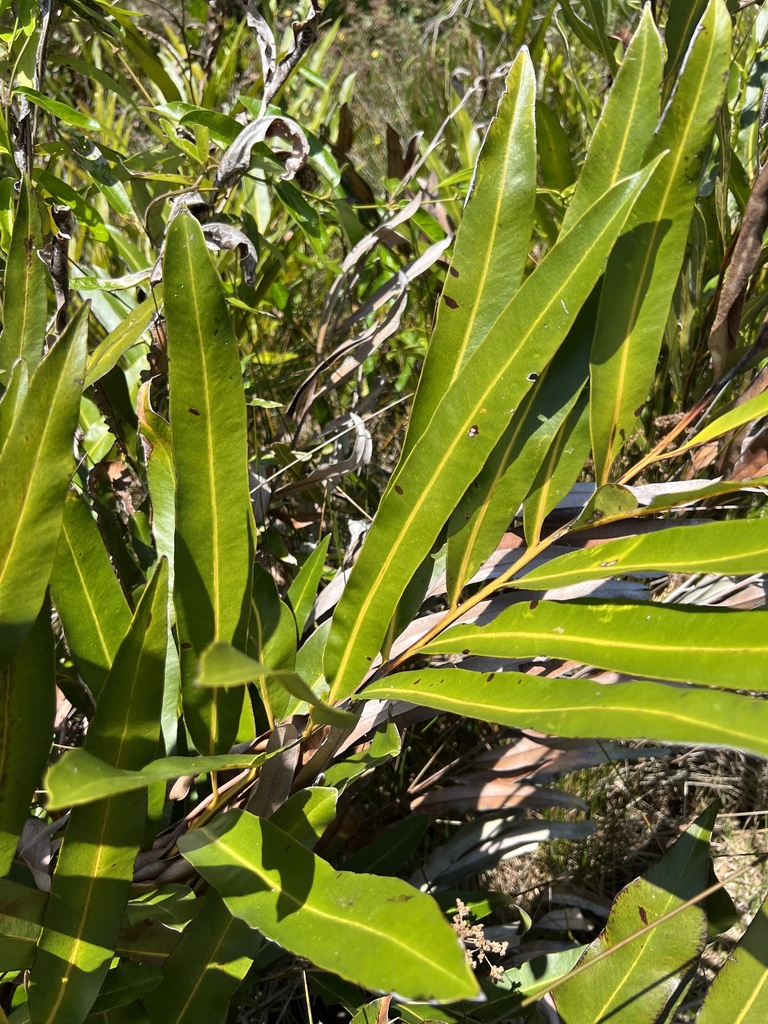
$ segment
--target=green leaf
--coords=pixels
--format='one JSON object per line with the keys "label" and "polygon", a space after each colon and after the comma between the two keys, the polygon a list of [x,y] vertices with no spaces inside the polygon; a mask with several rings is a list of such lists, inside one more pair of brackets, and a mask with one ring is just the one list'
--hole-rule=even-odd
{"label": "green leaf", "polygon": [[573,552],[549,561],[511,582],[510,586],[520,586],[528,590],[545,590],[590,580],[656,570],[667,572],[711,572],[721,574],[746,575],[763,570],[768,556],[768,519],[761,519],[672,527],[663,531],[607,541],[594,547]]}
{"label": "green leaf", "polygon": [[216,688],[238,686],[261,679],[273,679],[300,700],[311,705],[314,719],[319,722],[343,728],[351,728],[357,721],[357,717],[351,713],[325,704],[316,695],[298,673],[286,670],[271,670],[224,642],[217,642],[204,650],[200,659],[200,671],[196,682],[202,687]]}
{"label": "green leaf", "polygon": [[109,232],[101,216],[94,205],[83,198],[77,190],[67,183],[57,178],[49,172],[37,167],[34,172],[34,180],[58,202],[71,208],[78,221],[88,227],[95,240],[106,243],[110,240]]}
{"label": "green leaf", "polygon": [[642,164],[642,159],[656,127],[659,114],[659,93],[662,70],[662,44],[650,10],[646,7],[608,96],[605,106],[590,143],[586,158],[564,218],[560,233],[565,233],[591,205],[622,178],[636,171]]}
{"label": "green leaf", "polygon": [[[294,670],[296,662],[298,640],[296,622],[289,606],[280,600],[276,584],[271,575],[256,563],[254,570],[247,651],[253,659],[272,669]],[[270,720],[283,721],[298,707],[296,699],[271,676],[255,679]]]}
{"label": "green leaf", "polygon": [[553,247],[504,309],[461,370],[461,377],[447,392],[419,440],[401,462],[392,477],[335,612],[326,650],[325,669],[331,684],[331,703],[353,693],[378,651],[394,609],[411,576],[423,560],[447,518],[508,425],[510,409],[517,407],[564,339],[602,271],[602,267],[636,197],[652,172],[652,167],[614,187],[583,216],[578,225]]}
{"label": "green leaf", "polygon": [[298,634],[301,636],[306,628],[322,575],[331,535],[323,537],[309,556],[288,589],[287,598],[296,620]]}
{"label": "green leaf", "polygon": [[692,36],[707,7],[708,0],[676,0],[669,5],[669,11],[665,28],[665,41],[667,49],[667,59],[664,71],[665,83],[665,94],[670,91],[678,79],[679,73],[689,47]]}
{"label": "green leaf", "polygon": [[11,367],[18,357],[26,360],[30,371],[34,370],[42,358],[48,317],[47,282],[47,271],[37,252],[43,249],[41,216],[38,197],[27,177],[23,175],[8,256],[5,266],[3,301],[3,329],[0,335],[0,371],[5,371],[5,376],[0,379],[7,384]]}
{"label": "green leaf", "polygon": [[447,1002],[476,996],[478,989],[459,942],[432,899],[399,880],[339,872],[267,821],[234,809],[180,838],[179,848],[185,858],[217,889],[231,913],[286,949],[367,988],[399,993],[404,997]]}
{"label": "green leaf", "polygon": [[72,440],[77,423],[85,364],[88,320],[88,307],[84,305],[31,377],[27,393],[19,404],[8,437],[0,455],[0,586],[0,666],[7,663],[38,616],[51,575],[62,522],[65,495],[73,469]]}
{"label": "green leaf", "polygon": [[455,380],[460,370],[519,287],[526,264],[531,237],[536,183],[536,145],[534,120],[535,74],[527,51],[521,51],[510,70],[505,91],[485,139],[457,235],[455,250],[438,310],[435,330],[430,344],[411,413],[405,444],[406,453],[423,433],[450,382]]}
{"label": "green leaf", "polygon": [[200,901],[201,906],[193,921],[186,927],[177,945],[164,964],[162,982],[143,999],[152,1024],[223,1024],[231,1000],[252,963],[251,955],[258,949],[260,939],[241,920],[234,918],[216,893],[210,890]]}
{"label": "green leaf", "polygon": [[764,391],[749,400],[718,417],[693,436],[673,452],[665,453],[665,459],[686,451],[693,447],[704,444],[742,426],[764,418],[768,413],[768,391]]}
{"label": "green leaf", "polygon": [[764,670],[768,647],[768,612],[712,611],[691,606],[600,604],[537,601],[516,604],[499,614],[489,625],[481,627],[470,625],[452,627],[423,649],[423,653],[457,653],[510,658],[545,656],[580,662],[630,675],[759,691],[768,688]]}
{"label": "green leaf", "polygon": [[511,513],[516,512],[528,493],[564,420],[572,409],[589,376],[589,353],[593,336],[596,302],[594,294],[580,312],[566,341],[523,400],[477,478],[462,498],[450,519],[446,561],[447,589],[452,606],[456,606],[462,588],[496,547],[509,527]]}
{"label": "green leaf", "polygon": [[[90,1010],[112,961],[132,883],[134,863],[144,833],[147,801],[144,790],[122,794],[72,810],[57,862],[36,956],[29,994],[30,1017],[40,1024],[54,1024],[63,1020],[78,1024]],[[129,630],[116,655],[88,732],[84,752],[123,770],[136,771],[150,761],[158,745],[167,633],[167,562],[160,561],[138,605]]]}
{"label": "green leaf", "polygon": [[712,138],[715,114],[721,102],[730,59],[731,19],[722,0],[711,0],[693,41],[669,105],[649,147],[648,159],[668,151],[668,155],[631,213],[628,232],[617,245],[607,266],[592,355],[591,388],[591,431],[597,483],[606,483],[616,454],[632,430],[653,378],[671,301],[682,264],[699,180],[702,158]]}
{"label": "green leaf", "polygon": [[160,969],[151,965],[122,961],[109,971],[92,1010],[93,1014],[102,1013],[116,1007],[125,1006],[134,1000],[140,998],[157,986],[161,979]]}
{"label": "green leaf", "polygon": [[[579,965],[591,964],[588,970],[565,981],[555,992],[555,1000],[560,1017],[572,1024],[635,1024],[639,1021],[655,1021],[675,992],[684,972],[703,950],[706,940],[706,919],[703,907],[696,905],[688,907],[633,942],[631,937],[645,926],[674,911],[705,888],[709,862],[709,845],[717,807],[712,807],[702,813],[659,863],[623,889],[614,903],[604,931],[585,953]],[[610,948],[613,953],[598,962],[591,961]],[[614,948],[627,939],[627,945]]]}
{"label": "green leaf", "polygon": [[89,387],[108,373],[117,363],[121,357],[140,341],[156,314],[162,298],[161,286],[156,286],[150,296],[132,310],[122,321],[119,326],[100,343],[89,358],[84,386]]}
{"label": "green leaf", "polygon": [[66,752],[48,771],[45,781],[49,809],[58,810],[89,803],[110,796],[145,789],[154,784],[187,776],[194,777],[210,772],[256,768],[265,762],[271,754],[245,755],[227,754],[204,757],[191,757],[173,756],[153,761],[140,770],[130,770],[117,768],[82,749],[77,749]]}
{"label": "green leaf", "polygon": [[46,96],[33,88],[17,86],[14,90],[15,93],[26,96],[33,104],[51,114],[59,120],[85,131],[96,133],[101,132],[101,126],[94,119],[64,103]]}
{"label": "green leaf", "polygon": [[0,670],[0,833],[0,877],[9,873],[26,819],[51,747],[53,722],[56,710],[54,644],[49,606],[45,601],[38,617],[12,661]]}
{"label": "green leaf", "polygon": [[340,793],[360,776],[397,756],[401,749],[401,739],[395,724],[389,721],[387,724],[379,727],[373,735],[370,746],[351,754],[342,761],[338,761],[327,768],[324,774],[326,784],[335,788]]}
{"label": "green leaf", "polygon": [[171,754],[176,748],[181,687],[179,656],[174,633],[176,623],[173,597],[175,538],[175,476],[169,424],[155,413],[150,404],[150,387],[146,384],[139,389],[137,411],[146,461],[147,477],[152,504],[152,533],[158,557],[167,557],[169,569],[169,623],[161,729],[166,752]]}
{"label": "green leaf", "polygon": [[206,690],[194,685],[199,655],[217,639],[244,650],[250,610],[253,524],[248,480],[246,410],[237,340],[232,330],[223,289],[196,219],[183,212],[170,223],[164,261],[165,305],[169,370],[171,440],[176,473],[176,518],[175,593],[181,656],[182,690],[185,720],[195,744],[202,754],[228,751],[237,733],[243,700],[242,688]]}
{"label": "green leaf", "polygon": [[272,814],[270,819],[274,825],[311,850],[322,837],[324,833],[336,816],[336,810],[339,793],[335,788],[316,786],[301,790],[293,795]]}
{"label": "green leaf", "polygon": [[704,743],[747,749],[762,754],[768,753],[768,708],[754,698],[703,688],[642,681],[633,681],[608,685],[580,679],[542,679],[515,672],[489,673],[456,669],[401,672],[366,688],[361,697],[405,700],[425,707],[508,726],[536,729],[545,733],[567,737],[637,739],[694,744]]}
{"label": "green leaf", "polygon": [[0,878],[0,971],[7,972],[28,969],[32,964],[47,900],[47,895],[39,890],[14,882],[6,878]]}
{"label": "green leaf", "polygon": [[768,946],[768,897],[760,907],[728,960],[718,972],[706,996],[696,1024],[719,1024],[726,1020],[735,1024],[762,1024],[768,1013],[768,966],[764,952]]}
{"label": "green leaf", "polygon": [[543,186],[557,192],[563,192],[574,183],[575,174],[567,137],[556,115],[546,105],[539,101],[536,105],[536,131]]}
{"label": "green leaf", "polygon": [[588,395],[582,392],[566,415],[540,467],[529,493],[524,502],[524,528],[526,540],[529,545],[538,543],[545,519],[567,495],[580,474],[590,450]]}
{"label": "green leaf", "polygon": [[10,376],[5,378],[3,382],[5,389],[0,398],[0,452],[1,452],[10,432],[11,426],[18,410],[21,406],[28,389],[29,381],[28,365],[25,360],[19,359],[13,365],[10,372]]}
{"label": "green leaf", "polygon": [[387,829],[376,839],[347,858],[344,865],[347,870],[374,873],[380,875],[391,875],[396,873],[413,853],[423,839],[429,824],[429,816],[425,814],[411,814],[411,815]]}
{"label": "green leaf", "polygon": [[51,579],[52,596],[64,630],[68,648],[76,663],[79,672],[97,701],[115,655],[130,624],[131,612],[112,566],[97,525],[84,501],[75,492],[69,492],[66,497],[61,535]]}

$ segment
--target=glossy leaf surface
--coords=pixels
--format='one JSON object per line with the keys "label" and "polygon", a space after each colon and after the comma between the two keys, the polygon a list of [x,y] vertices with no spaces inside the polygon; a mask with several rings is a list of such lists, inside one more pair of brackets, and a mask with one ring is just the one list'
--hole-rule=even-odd
{"label": "glossy leaf surface", "polygon": [[[431,899],[399,880],[339,872],[266,820],[234,810],[179,839],[179,848],[186,859],[216,888],[231,912],[288,950],[365,987],[397,992],[407,998],[447,1002],[475,996],[478,989],[456,936]],[[326,936],[332,922],[334,939],[330,944]]]}
{"label": "glossy leaf surface", "polygon": [[176,756],[158,759],[138,770],[121,769],[113,766],[82,749],[66,752],[47,772],[45,783],[49,796],[48,806],[54,810],[87,803],[122,793],[145,789],[151,785],[187,776],[194,777],[210,772],[256,768],[270,755],[262,754],[228,754],[203,757],[188,757]]}
{"label": "glossy leaf surface", "polygon": [[252,519],[247,462],[246,409],[242,383],[238,345],[231,326],[220,278],[213,264],[198,223],[189,214],[179,214],[169,227],[164,264],[165,298],[169,371],[171,437],[176,477],[176,524],[175,591],[181,654],[182,685],[186,722],[197,748],[205,755],[229,749],[237,732],[243,697],[242,689],[205,691],[194,685],[198,656],[215,639],[244,647],[250,600]]}
{"label": "glossy leaf surface", "polygon": [[533,728],[548,734],[570,737],[607,737],[687,743],[708,743],[768,753],[768,710],[748,697],[703,688],[639,681],[607,685],[584,680],[535,678],[517,672],[481,673],[458,669],[447,670],[428,669],[397,674],[367,687],[362,696],[403,700],[455,714],[514,727]]}
{"label": "glossy leaf surface", "polygon": [[674,995],[682,975],[703,948],[707,939],[705,914],[702,906],[694,905],[680,910],[682,905],[706,887],[709,863],[709,845],[716,812],[712,807],[702,814],[659,863],[623,889],[614,903],[605,930],[586,952],[580,963],[586,965],[601,953],[616,946],[659,918],[679,909],[675,916],[613,952],[580,974],[566,981],[555,993],[556,1006],[562,1018],[573,1024],[635,1024],[639,1021],[654,1021]]}
{"label": "glossy leaf surface", "polygon": [[[394,473],[334,615],[325,655],[326,674],[331,682],[331,702],[344,697],[356,688],[379,648],[398,601],[414,571],[423,560],[447,518],[506,428],[510,409],[516,407],[564,339],[582,304],[586,301],[632,205],[651,173],[646,171],[617,185],[587,212],[579,224],[551,250],[505,308],[462,369],[461,380],[443,398],[418,445],[413,447]],[[585,252],[583,236],[592,240]]]}
{"label": "glossy leaf surface", "polygon": [[76,426],[85,367],[88,307],[84,305],[30,379],[28,390],[18,408],[0,458],[0,601],[0,666],[6,663],[16,650],[39,613],[52,570],[62,522],[65,495],[73,469],[72,440]]}
{"label": "glossy leaf surface", "polygon": [[631,675],[753,690],[766,689],[765,659],[768,654],[768,613],[761,611],[743,612],[711,611],[694,607],[672,607],[652,603],[637,605],[571,603],[542,601],[516,604],[501,613],[488,626],[454,626],[424,648],[425,653],[464,653],[500,657],[546,656],[573,660]]}
{"label": "glossy leaf surface", "polygon": [[[43,1024],[51,1024],[66,1019],[75,1024],[87,1017],[113,958],[132,882],[134,861],[145,829],[146,795],[142,790],[109,798],[72,811],[57,863],[35,962],[36,969],[29,996],[31,1018]],[[142,596],[128,632],[117,653],[86,741],[85,750],[123,770],[138,770],[152,758],[159,741],[159,716],[162,697],[164,656],[167,636],[167,564],[162,560]]]}
{"label": "glossy leaf surface", "polygon": [[456,240],[455,251],[438,310],[437,321],[413,405],[405,445],[406,452],[424,432],[447,387],[456,379],[459,371],[520,286],[530,243],[536,182],[535,85],[534,70],[526,50],[522,50],[512,66],[499,107],[485,139]]}
{"label": "glossy leaf surface", "polygon": [[553,559],[511,582],[531,590],[544,590],[593,579],[659,570],[667,572],[709,572],[735,575],[763,571],[768,564],[768,519],[701,524],[687,527],[672,527],[667,530],[611,541]]}
{"label": "glossy leaf surface", "polygon": [[631,214],[629,230],[613,252],[607,267],[592,356],[591,387],[591,429],[597,483],[607,482],[614,456],[631,433],[652,381],[673,294],[682,263],[701,170],[701,158],[712,138],[715,115],[723,97],[730,56],[731,20],[723,0],[712,0],[693,39],[673,95],[649,147],[647,159],[667,151],[667,157]]}
{"label": "glossy leaf surface", "polygon": [[56,709],[54,643],[50,619],[50,609],[46,601],[35,623],[11,662],[0,670],[0,818],[0,877],[8,875],[29,810],[51,747],[53,723]]}
{"label": "glossy leaf surface", "polygon": [[25,358],[31,373],[42,359],[48,315],[46,269],[38,254],[43,244],[41,218],[38,198],[25,175],[21,183],[18,203],[4,277],[3,328],[0,337],[0,369],[6,373],[0,378],[6,384],[9,372],[16,359]]}
{"label": "glossy leaf surface", "polygon": [[768,965],[765,960],[768,947],[768,900],[764,900],[729,959],[715,977],[697,1019],[697,1024],[718,1024],[725,1020],[738,1024],[761,1024],[768,1014]]}
{"label": "glossy leaf surface", "polygon": [[96,522],[82,498],[70,491],[66,497],[61,535],[51,580],[52,594],[57,612],[61,619],[69,650],[94,697],[98,698],[120,644],[130,624],[131,614],[127,601],[113,569]]}
{"label": "glossy leaf surface", "polygon": [[260,943],[260,937],[248,929],[244,922],[234,917],[214,891],[210,891],[200,899],[201,906],[193,921],[186,927],[179,942],[164,965],[162,982],[145,997],[144,1003],[152,1024],[216,1024],[225,1020],[230,1001],[239,987],[252,962],[247,952],[255,953]]}

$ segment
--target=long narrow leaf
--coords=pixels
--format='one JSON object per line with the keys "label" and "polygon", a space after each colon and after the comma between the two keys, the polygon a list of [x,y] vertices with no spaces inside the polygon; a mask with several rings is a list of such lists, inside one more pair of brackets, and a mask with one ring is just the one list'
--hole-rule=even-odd
{"label": "long narrow leaf", "polygon": [[711,611],[690,606],[673,607],[650,603],[642,605],[592,604],[541,601],[516,604],[501,613],[489,626],[455,626],[425,647],[424,653],[461,653],[512,658],[544,656],[574,660],[630,675],[751,690],[768,690],[765,667],[768,650],[768,612]]}
{"label": "long narrow leaf", "polygon": [[[31,1017],[40,1024],[56,1024],[64,1020],[76,1024],[84,1020],[93,1004],[114,954],[132,882],[134,861],[145,829],[147,794],[142,789],[73,809],[57,863],[38,947],[29,998]],[[116,655],[86,740],[86,752],[120,769],[138,770],[151,760],[159,742],[159,716],[162,697],[167,630],[167,563],[161,560],[137,608],[129,630]]]}
{"label": "long narrow leaf", "polygon": [[536,678],[513,672],[481,673],[458,669],[448,670],[426,669],[419,672],[404,672],[367,687],[362,696],[406,701],[471,718],[568,737],[593,737],[652,740],[695,744],[704,743],[746,749],[763,755],[768,753],[768,706],[754,698],[703,688],[639,681],[607,685],[584,680]]}
{"label": "long narrow leaf", "polygon": [[46,773],[45,786],[48,796],[48,807],[54,811],[93,802],[107,797],[148,788],[154,784],[184,777],[194,777],[212,772],[257,768],[265,762],[272,754],[227,754],[204,757],[191,757],[173,756],[152,761],[140,769],[126,769],[115,767],[83,749],[67,751]]}
{"label": "long narrow leaf", "polygon": [[587,300],[634,201],[654,169],[650,168],[614,187],[586,213],[579,223],[549,253],[515,295],[462,369],[461,377],[442,400],[420,440],[400,464],[392,478],[335,613],[326,651],[326,676],[332,681],[331,703],[354,691],[378,650],[400,596],[456,504],[496,444],[507,425],[511,409],[516,408],[567,335],[582,304]]}
{"label": "long narrow leaf", "polygon": [[[497,545],[509,524],[510,512],[517,509],[528,492],[564,416],[568,414],[588,376],[589,351],[593,340],[598,293],[583,308],[567,341],[517,409],[509,425],[475,481],[456,508],[450,522],[446,565],[449,599],[455,605],[462,587]],[[563,236],[588,208],[622,178],[638,169],[658,119],[662,64],[661,43],[649,10],[645,10],[605,105],[560,231]]]}
{"label": "long narrow leaf", "polygon": [[709,572],[721,574],[745,575],[755,572],[765,572],[768,567],[768,520],[762,519],[673,527],[664,531],[608,541],[602,544],[556,558],[512,581],[511,586],[523,586],[529,590],[544,590],[594,579],[659,570],[669,572]]}
{"label": "long narrow leaf", "polygon": [[733,1024],[762,1024],[768,1015],[768,968],[765,952],[768,947],[768,897],[761,905],[728,961],[716,975],[697,1019],[697,1024],[719,1024],[726,1020]]}
{"label": "long narrow leaf", "polygon": [[520,285],[530,244],[536,183],[536,144],[534,119],[535,75],[528,53],[523,49],[512,66],[498,111],[486,135],[456,240],[455,251],[438,310],[437,321],[413,405],[405,446],[406,453],[423,433],[446,390]]}
{"label": "long narrow leaf", "polygon": [[244,649],[250,604],[252,514],[248,481],[246,415],[238,346],[230,324],[223,288],[197,222],[188,214],[180,214],[170,224],[164,264],[169,372],[171,437],[176,477],[176,522],[175,589],[181,656],[182,689],[186,722],[200,753],[220,753],[230,748],[237,731],[243,699],[243,689],[205,691],[194,684],[199,654],[214,640],[224,640]]}
{"label": "long narrow leaf", "polygon": [[[572,1024],[634,1024],[640,1021],[655,1021],[674,995],[682,975],[703,949],[707,938],[706,919],[703,907],[695,905],[681,909],[683,904],[705,888],[708,874],[709,852],[715,809],[709,807],[674,845],[661,862],[653,866],[644,877],[633,880],[616,898],[604,931],[585,953],[579,965],[588,965],[606,950],[613,949],[612,953],[564,983],[554,994],[560,1017]],[[676,915],[635,940],[630,940],[642,927],[678,909]]]}
{"label": "long narrow leaf", "polygon": [[61,537],[51,580],[52,593],[57,612],[62,622],[69,650],[77,665],[80,674],[97,700],[120,644],[130,624],[131,612],[121,587],[116,577],[97,525],[83,500],[71,491],[66,497]]}
{"label": "long narrow leaf", "polygon": [[702,156],[712,138],[715,114],[722,101],[730,57],[731,18],[722,0],[711,0],[692,42],[680,79],[647,154],[651,157],[668,150],[669,155],[631,213],[630,229],[609,258],[592,355],[591,432],[597,482],[606,483],[615,456],[633,428],[654,374],[671,301],[683,259],[700,173]]}
{"label": "long narrow leaf", "polygon": [[399,880],[337,871],[270,822],[241,811],[231,811],[179,839],[181,853],[221,895],[230,912],[288,950],[365,987],[399,993],[402,997],[448,1002],[477,995],[478,987],[457,940],[432,899]]}
{"label": "long narrow leaf", "polygon": [[244,922],[232,916],[215,891],[209,891],[201,900],[202,906],[192,922],[186,927],[179,942],[164,965],[162,982],[143,999],[151,1024],[216,1024],[225,1020],[229,1004],[251,964],[260,943],[260,937],[248,929]]}
{"label": "long narrow leaf", "polygon": [[0,457],[0,650],[0,666],[8,662],[37,617],[50,579],[62,521],[65,495],[74,466],[72,440],[76,426],[85,367],[88,312],[87,306],[81,308],[60,339],[32,376],[27,393],[19,407]]}
{"label": "long narrow leaf", "polygon": [[50,610],[46,601],[33,627],[11,662],[0,670],[0,828],[0,877],[8,874],[43,769],[51,747],[53,721],[55,712],[55,676],[54,643],[50,620]]}
{"label": "long narrow leaf", "polygon": [[24,175],[5,269],[3,301],[3,329],[0,335],[0,370],[4,372],[0,382],[7,385],[11,367],[17,358],[25,358],[31,373],[42,359],[48,313],[46,287],[47,271],[37,252],[42,249],[42,227],[37,195],[32,188],[28,178]]}

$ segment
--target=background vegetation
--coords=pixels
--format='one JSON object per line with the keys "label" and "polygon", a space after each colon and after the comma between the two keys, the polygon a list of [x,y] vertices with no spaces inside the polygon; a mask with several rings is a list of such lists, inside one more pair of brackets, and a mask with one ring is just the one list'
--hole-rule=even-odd
{"label": "background vegetation", "polygon": [[539,0],[345,4],[64,2],[0,1],[0,248],[4,278],[0,374],[0,1021],[147,1022],[327,1020],[638,1022],[764,1020],[768,1001],[764,855],[766,469],[764,85],[768,13],[760,3]]}

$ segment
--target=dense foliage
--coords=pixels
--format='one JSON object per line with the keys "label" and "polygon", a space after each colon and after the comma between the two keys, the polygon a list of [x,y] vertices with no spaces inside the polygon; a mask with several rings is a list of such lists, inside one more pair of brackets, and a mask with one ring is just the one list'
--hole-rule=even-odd
{"label": "dense foliage", "polygon": [[[583,838],[589,822],[525,817],[525,810],[581,804],[541,783],[565,768],[653,754],[618,741],[717,746],[768,755],[765,655],[768,450],[762,240],[768,220],[768,173],[762,164],[763,76],[768,11],[755,4],[675,0],[643,9],[613,1],[425,4],[416,11],[312,2],[288,13],[274,4],[185,3],[139,12],[102,0],[0,2],[3,105],[0,127],[0,248],[4,266],[0,386],[0,1020],[40,1023],[241,1021],[273,988],[304,1019],[321,1000],[358,1022],[561,1020],[571,1024],[731,1019],[762,1022],[768,1008],[765,903],[705,996],[686,1003],[709,941],[736,918],[708,849],[718,808],[707,807],[653,867],[621,891],[598,938],[528,960],[525,913],[471,880],[543,840]],[[426,59],[381,72],[420,111],[393,126],[376,106],[375,31],[422,40]],[[474,722],[484,750],[466,772],[460,756],[419,784],[441,752],[447,715]],[[477,923],[502,911],[500,933]],[[406,748],[424,755],[413,778]]]}

